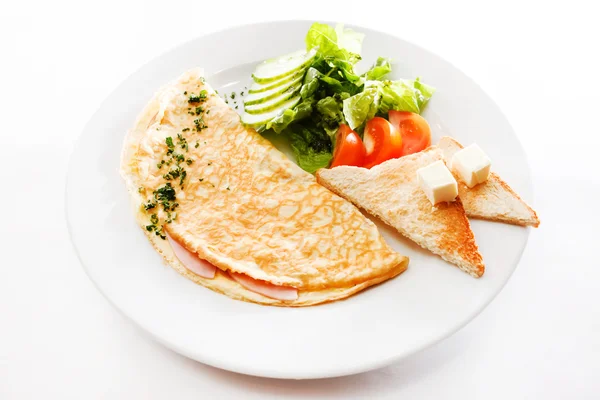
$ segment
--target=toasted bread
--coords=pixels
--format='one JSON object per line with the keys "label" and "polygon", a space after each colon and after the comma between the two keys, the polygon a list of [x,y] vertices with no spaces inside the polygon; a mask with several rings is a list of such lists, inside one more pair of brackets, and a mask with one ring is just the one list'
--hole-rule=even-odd
{"label": "toasted bread", "polygon": [[[470,188],[463,182],[457,174],[453,172],[458,183],[459,195],[463,203],[467,216],[474,218],[496,221],[517,225],[538,227],[540,222],[535,211],[528,205],[496,174],[492,172],[487,181]],[[449,168],[453,155],[458,151],[464,147],[461,144],[452,138],[446,136],[441,138],[438,147],[442,150],[444,159]]]}
{"label": "toasted bread", "polygon": [[417,169],[442,159],[442,152],[436,147],[432,147],[419,153],[387,161],[370,169],[346,166],[318,170],[316,174],[319,183],[344,198],[398,230],[403,235],[475,277],[480,277],[484,272],[484,264],[462,204],[458,197],[456,201],[432,206],[417,182]]}

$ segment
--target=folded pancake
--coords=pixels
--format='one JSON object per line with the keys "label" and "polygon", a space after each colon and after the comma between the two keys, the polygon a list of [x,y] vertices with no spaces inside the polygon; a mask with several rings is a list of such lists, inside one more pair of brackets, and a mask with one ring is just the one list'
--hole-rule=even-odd
{"label": "folded pancake", "polygon": [[[165,261],[178,272],[197,283],[236,299],[264,304],[284,306],[306,306],[345,298],[367,287],[394,277],[407,269],[408,259],[392,250],[385,242],[372,222],[350,203],[319,185],[312,175],[302,170],[254,130],[243,126],[236,112],[226,105],[204,80],[201,70],[194,68],[155,94],[127,135],[122,153],[121,170],[134,204],[137,221]],[[197,257],[203,261],[190,263],[190,257]]]}

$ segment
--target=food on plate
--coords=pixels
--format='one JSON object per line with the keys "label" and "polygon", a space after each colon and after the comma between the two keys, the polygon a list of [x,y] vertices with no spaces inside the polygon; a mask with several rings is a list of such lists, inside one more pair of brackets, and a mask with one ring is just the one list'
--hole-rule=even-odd
{"label": "food on plate", "polygon": [[430,127],[425,118],[415,112],[389,110],[389,122],[401,133],[402,139],[402,146],[401,155],[409,155],[423,150],[431,145],[431,132]]}
{"label": "food on plate", "polygon": [[446,166],[443,160],[439,160],[417,170],[417,179],[421,188],[430,202],[434,205],[443,202],[450,202],[454,201],[458,195],[457,181]]}
{"label": "food on plate", "polygon": [[[487,180],[470,189],[457,173],[459,196],[469,217],[489,220],[524,226],[538,227],[540,222],[536,212],[513,191],[508,184],[501,179],[497,174],[491,172]],[[464,147],[451,137],[442,137],[438,145],[442,151],[446,163],[450,164],[454,156]]]}
{"label": "food on plate", "polygon": [[[407,268],[408,258],[397,253],[388,246],[373,223],[351,204],[318,184],[314,176],[302,170],[253,129],[244,126],[236,112],[224,103],[205,80],[201,69],[192,69],[159,90],[146,106],[126,136],[121,161],[121,171],[134,205],[136,220],[155,248],[176,271],[197,283],[236,299],[277,306],[306,306],[341,299],[400,274]],[[309,58],[290,58],[287,67],[265,67],[256,73],[261,85],[283,80],[296,74],[292,69],[302,69]]]}
{"label": "food on plate", "polygon": [[[271,130],[284,136],[290,143],[299,166],[312,174],[319,168],[342,165],[354,165],[362,159],[370,167],[391,158],[422,150],[430,144],[429,125],[417,115],[422,112],[434,92],[433,88],[421,82],[420,78],[392,80],[386,79],[393,67],[390,59],[381,57],[366,71],[358,72],[355,68],[359,60],[364,35],[347,28],[340,24],[334,27],[316,22],[311,26],[305,38],[305,49],[260,63],[255,70],[248,94],[244,99],[244,112],[241,117],[242,122],[260,132]],[[352,141],[352,145],[336,139],[342,126],[347,126],[354,133],[344,137]],[[397,116],[396,129],[386,126],[396,111],[407,112]],[[356,136],[364,140],[364,146],[354,145]],[[380,140],[391,143],[392,147],[381,144]],[[400,143],[404,137],[404,148]]]}
{"label": "food on plate", "polygon": [[342,165],[359,166],[363,165],[366,151],[363,143],[359,135],[346,124],[341,124],[336,137],[336,145],[332,161],[330,166],[333,167]]}
{"label": "food on plate", "polygon": [[484,272],[484,264],[460,198],[452,202],[443,202],[434,207],[419,186],[417,178],[417,170],[442,159],[442,151],[434,146],[423,151],[384,162],[370,169],[346,166],[318,170],[316,174],[318,182],[396,229],[403,235],[475,277],[480,277]]}
{"label": "food on plate", "polygon": [[469,188],[473,188],[474,186],[484,182],[488,179],[491,167],[491,160],[476,143],[471,145],[456,152],[453,156],[450,162],[450,167],[457,175]]}
{"label": "food on plate", "polygon": [[380,117],[374,117],[367,122],[365,127],[364,134],[365,158],[362,166],[366,168],[370,168],[383,162],[393,158],[399,158],[402,154],[402,137],[400,132],[389,122],[385,119]]}

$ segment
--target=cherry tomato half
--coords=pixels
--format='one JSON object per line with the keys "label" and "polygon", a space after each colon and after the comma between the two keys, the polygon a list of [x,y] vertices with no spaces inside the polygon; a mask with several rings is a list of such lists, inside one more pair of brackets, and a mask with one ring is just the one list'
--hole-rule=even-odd
{"label": "cherry tomato half", "polygon": [[401,155],[403,156],[419,152],[423,150],[431,145],[431,131],[428,123],[421,115],[411,112],[390,110],[389,113],[389,122],[401,133],[402,139],[402,150]]}
{"label": "cherry tomato half", "polygon": [[380,117],[375,117],[367,122],[364,131],[364,143],[366,151],[366,155],[363,166],[366,168],[370,168],[383,162],[393,158],[399,158],[402,154],[402,137],[399,131],[385,119]]}
{"label": "cherry tomato half", "polygon": [[362,166],[365,155],[365,148],[362,141],[357,133],[354,131],[346,124],[341,124],[337,133],[333,159],[330,168],[343,165],[356,166]]}

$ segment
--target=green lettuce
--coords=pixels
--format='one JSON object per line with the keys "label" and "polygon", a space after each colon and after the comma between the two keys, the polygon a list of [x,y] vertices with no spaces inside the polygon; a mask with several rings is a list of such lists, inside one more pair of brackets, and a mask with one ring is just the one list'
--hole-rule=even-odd
{"label": "green lettuce", "polygon": [[[351,95],[358,93],[361,89],[361,88],[345,80],[343,74],[339,71],[335,69],[331,69],[324,74],[315,68],[311,67],[308,69],[300,92],[303,99],[313,96],[320,88],[325,90],[321,92],[319,97],[327,96],[327,92],[331,95],[336,94],[348,93]],[[322,82],[325,85],[321,85]]]}
{"label": "green lettuce", "polygon": [[311,67],[308,69],[304,78],[302,87],[300,92],[302,99],[306,99],[314,95],[319,87],[319,79],[323,74],[316,69]]}
{"label": "green lettuce", "polygon": [[376,62],[371,68],[371,69],[364,74],[367,80],[380,80],[392,71],[390,60],[387,58],[379,57]]}
{"label": "green lettuce", "polygon": [[316,126],[322,128],[330,137],[334,136],[338,129],[340,124],[345,121],[343,110],[343,102],[350,97],[348,93],[342,93],[320,99],[317,103],[316,106],[317,115],[314,116]]}
{"label": "green lettuce", "polygon": [[361,126],[367,121],[375,116],[379,109],[380,97],[379,90],[375,87],[370,87],[365,89],[361,92],[353,96],[348,98],[343,101],[343,115],[349,126],[353,129],[355,129]]}
{"label": "green lettuce", "polygon": [[433,87],[423,84],[418,77],[414,80],[402,79],[394,81],[367,81],[364,88],[371,87],[376,87],[381,97],[378,114],[387,114],[389,110],[408,111],[420,114],[431,97],[435,89]]}
{"label": "green lettuce", "polygon": [[351,54],[359,58],[353,62],[359,61],[362,48],[362,43],[364,39],[365,35],[362,33],[356,32],[349,28],[344,28],[344,24],[336,24],[335,31],[337,36],[337,40],[338,46],[346,50]]}
{"label": "green lettuce", "polygon": [[313,97],[305,99],[293,108],[285,110],[284,112],[267,123],[265,129],[271,129],[277,133],[281,133],[283,131],[291,124],[310,117],[313,111],[313,105],[315,101]]}
{"label": "green lettuce", "polygon": [[361,59],[360,55],[364,34],[359,33],[349,29],[345,29],[343,25],[339,24],[334,28],[326,24],[315,22],[310,28],[305,39],[307,51],[318,47],[318,56],[325,58],[330,58],[349,62],[352,66]]}
{"label": "green lettuce", "polygon": [[424,83],[420,82],[420,77],[417,77],[413,83],[414,88],[418,91],[417,99],[420,111],[422,111],[434,93],[435,92],[435,88]]}
{"label": "green lettuce", "polygon": [[339,77],[360,86],[364,83],[360,76],[355,73],[353,68],[353,64],[347,61],[340,59],[332,59],[327,61],[332,69],[338,69],[335,71]]}
{"label": "green lettuce", "polygon": [[307,122],[290,125],[285,132],[288,136],[293,151],[296,157],[298,165],[307,172],[312,173],[316,172],[318,169],[327,167],[332,159],[332,145],[330,139],[321,128],[317,127],[314,123]]}

